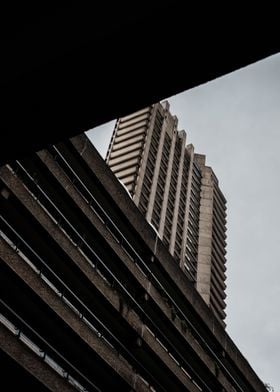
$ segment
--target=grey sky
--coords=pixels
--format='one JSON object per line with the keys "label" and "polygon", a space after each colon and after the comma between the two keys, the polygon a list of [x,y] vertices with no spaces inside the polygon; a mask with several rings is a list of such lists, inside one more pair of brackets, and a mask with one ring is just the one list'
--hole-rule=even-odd
{"label": "grey sky", "polygon": [[[227,292],[227,331],[262,380],[272,385],[276,392],[280,391],[280,287],[279,283],[280,271],[280,153],[280,53],[228,75],[180,94],[169,99],[171,112],[177,116],[179,121],[179,129],[185,129],[188,136],[188,142],[193,144],[197,152],[206,154],[208,165],[212,166],[219,180],[220,186],[228,201]],[[90,137],[104,157],[114,125],[112,122],[88,132]]]}

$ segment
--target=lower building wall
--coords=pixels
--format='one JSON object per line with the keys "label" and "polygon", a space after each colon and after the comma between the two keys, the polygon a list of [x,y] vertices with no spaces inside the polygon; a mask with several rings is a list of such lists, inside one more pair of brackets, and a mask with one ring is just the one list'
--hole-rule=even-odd
{"label": "lower building wall", "polygon": [[[1,304],[3,308],[2,328],[11,338],[11,347],[16,347],[19,341],[15,331],[20,331],[26,348],[33,353],[34,367],[41,357],[43,367],[48,369],[50,381],[38,378],[39,382],[51,390],[70,390],[74,385],[77,390],[102,390],[213,391],[265,391],[265,387],[230,339],[194,288],[135,206],[131,199],[84,136],[80,136],[66,143],[55,146],[0,169],[1,237],[0,249],[1,269]],[[13,357],[18,366],[25,367],[19,358]],[[27,371],[32,378],[37,377],[31,367]],[[1,341],[1,350],[6,352],[5,344]]]}

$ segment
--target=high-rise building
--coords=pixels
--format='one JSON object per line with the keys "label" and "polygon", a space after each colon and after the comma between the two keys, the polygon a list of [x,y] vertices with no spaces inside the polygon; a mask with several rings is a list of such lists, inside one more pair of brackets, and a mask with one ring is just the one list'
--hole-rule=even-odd
{"label": "high-rise building", "polygon": [[126,186],[138,208],[157,231],[158,235],[180,266],[194,283],[198,291],[220,320],[225,320],[225,296],[226,213],[226,201],[219,187],[218,181],[212,169],[205,164],[205,156],[194,152],[194,147],[190,144],[186,146],[186,132],[177,130],[178,119],[169,112],[169,102],[165,102],[152,105],[130,115],[118,119],[116,123],[107,154],[106,160],[111,169],[121,182]]}

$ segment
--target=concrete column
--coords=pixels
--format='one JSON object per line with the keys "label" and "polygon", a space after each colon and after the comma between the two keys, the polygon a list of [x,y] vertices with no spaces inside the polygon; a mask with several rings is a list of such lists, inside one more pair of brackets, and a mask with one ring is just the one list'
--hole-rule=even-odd
{"label": "concrete column", "polygon": [[115,138],[116,138],[118,127],[119,127],[120,119],[118,119],[115,124],[113,132],[111,138],[108,150],[107,151],[105,161],[108,165],[109,163],[110,157],[114,143]]}
{"label": "concrete column", "polygon": [[214,186],[212,178],[212,169],[209,167],[204,167],[200,169],[202,174],[201,189],[201,202],[200,206],[199,229],[198,255],[197,270],[197,279],[196,286],[197,290],[208,305],[210,304],[211,273],[212,245],[213,208],[213,200]]}
{"label": "concrete column", "polygon": [[180,267],[184,270],[184,266],[186,249],[187,238],[188,226],[189,215],[190,203],[191,190],[192,182],[193,162],[194,158],[194,148],[192,144],[189,144],[186,148],[190,160],[188,174],[187,190],[186,201],[185,212],[184,227],[183,232],[182,247],[181,254]]}
{"label": "concrete column", "polygon": [[169,191],[171,179],[172,169],[174,157],[174,153],[177,136],[177,120],[176,118],[172,132],[170,132],[172,139],[169,158],[168,167],[166,178],[166,182],[165,184],[163,201],[162,205],[160,222],[159,227],[159,234],[160,238],[163,238],[165,220],[168,201]]}
{"label": "concrete column", "polygon": [[174,252],[176,236],[178,217],[179,206],[181,189],[184,158],[185,149],[186,143],[186,134],[184,130],[179,133],[179,137],[182,138],[182,143],[180,155],[179,167],[177,184],[176,189],[176,194],[173,217],[172,226],[171,236],[169,250],[173,256]]}
{"label": "concrete column", "polygon": [[136,181],[136,185],[135,192],[133,198],[134,203],[138,206],[140,199],[146,167],[149,154],[149,152],[153,130],[154,126],[155,118],[159,104],[157,104],[152,107],[151,108],[151,113],[149,122],[147,128],[143,151],[141,159],[139,172],[138,177]]}
{"label": "concrete column", "polygon": [[160,138],[155,166],[152,185],[150,195],[148,207],[146,215],[146,220],[151,223],[152,213],[153,211],[155,198],[158,179],[160,167],[160,165],[162,157],[163,147],[164,143],[165,135],[167,131],[166,123],[165,119],[164,119],[162,128]]}

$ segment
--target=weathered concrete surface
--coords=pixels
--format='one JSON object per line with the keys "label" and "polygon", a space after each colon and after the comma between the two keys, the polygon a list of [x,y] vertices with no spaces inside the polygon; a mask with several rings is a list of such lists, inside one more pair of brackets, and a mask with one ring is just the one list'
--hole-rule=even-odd
{"label": "weathered concrete surface", "polygon": [[[0,323],[0,335],[1,349],[5,351],[8,355],[41,383],[51,391],[56,392],[74,392],[78,390],[69,384],[66,379],[64,379],[61,377],[49,366],[39,357],[34,353],[23,343]],[[20,385],[17,386],[20,388]]]}

